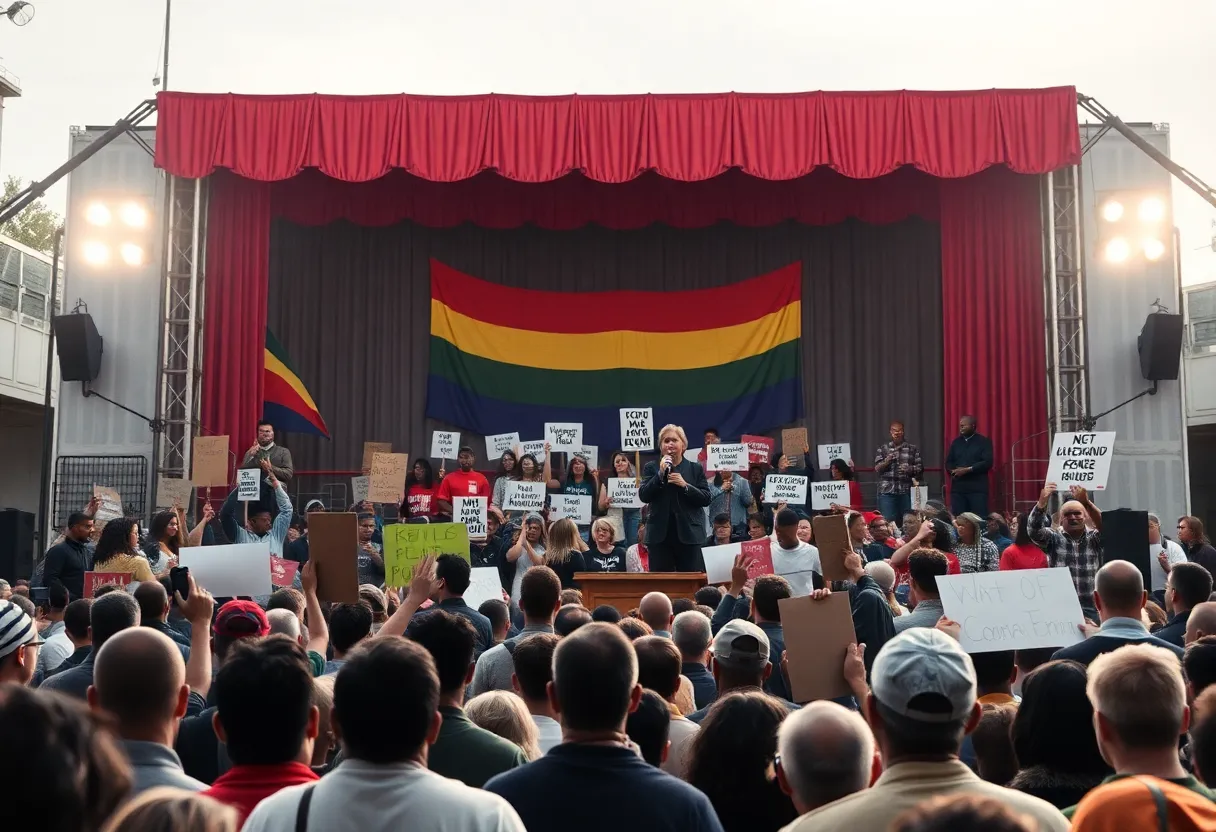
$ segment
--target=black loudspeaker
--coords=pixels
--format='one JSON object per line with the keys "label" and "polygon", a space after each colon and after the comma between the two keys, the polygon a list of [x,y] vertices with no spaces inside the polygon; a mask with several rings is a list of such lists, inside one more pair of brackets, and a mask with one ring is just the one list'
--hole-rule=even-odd
{"label": "black loudspeaker", "polygon": [[53,324],[57,345],[62,381],[94,381],[100,373],[103,347],[102,339],[89,313],[74,313],[53,317]]}
{"label": "black loudspeaker", "polygon": [[1137,342],[1142,374],[1147,381],[1178,380],[1184,327],[1182,315],[1163,313],[1151,313],[1147,318]]}
{"label": "black loudspeaker", "polygon": [[1150,565],[1148,518],[1148,512],[1126,509],[1101,511],[1103,549],[1102,560],[1103,564],[1115,560],[1125,560],[1136,566],[1140,571],[1143,577],[1145,589],[1151,591],[1152,583]]}
{"label": "black loudspeaker", "polygon": [[15,509],[6,509],[0,512],[0,577],[10,581],[30,578],[33,571],[35,514]]}

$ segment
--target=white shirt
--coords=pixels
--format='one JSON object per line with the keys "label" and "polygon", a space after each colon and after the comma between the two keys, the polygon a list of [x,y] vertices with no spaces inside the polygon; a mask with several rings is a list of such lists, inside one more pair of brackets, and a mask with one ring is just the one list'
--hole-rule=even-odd
{"label": "white shirt", "polygon": [[818,549],[814,546],[800,541],[796,547],[788,550],[782,548],[773,535],[771,549],[775,574],[785,577],[791,587],[792,597],[811,595],[813,588],[812,573],[822,573]]}
{"label": "white shirt", "polygon": [[38,651],[37,669],[42,670],[44,674],[56,668],[74,652],[75,648],[60,623],[60,628],[58,632],[46,639]]}
{"label": "white shirt", "polygon": [[682,717],[671,719],[668,738],[670,745],[667,759],[661,766],[662,770],[682,779],[686,779],[690,757],[692,744],[699,730],[700,725]]}
{"label": "white shirt", "polygon": [[546,754],[550,749],[562,743],[562,732],[560,723],[548,716],[532,714],[532,718],[538,730],[538,743],[542,754]]}
{"label": "white shirt", "polygon": [[[1157,559],[1159,554],[1162,550],[1162,544],[1150,544],[1151,591],[1158,591],[1166,589],[1167,576]],[[1165,549],[1168,561],[1171,565],[1187,561],[1186,554],[1176,542],[1167,539]]]}
{"label": "white shirt", "polygon": [[358,830],[362,832],[396,831],[406,826],[431,832],[527,832],[514,809],[501,797],[444,777],[413,763],[377,765],[358,760],[347,760],[319,781],[286,788],[260,802],[243,826],[244,832],[294,832],[300,799],[305,789],[312,788],[313,793],[307,829],[316,832],[335,830]]}

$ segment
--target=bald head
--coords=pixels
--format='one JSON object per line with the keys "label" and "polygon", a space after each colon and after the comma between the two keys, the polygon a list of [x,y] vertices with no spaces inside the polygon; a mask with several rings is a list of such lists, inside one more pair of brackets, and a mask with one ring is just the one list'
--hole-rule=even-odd
{"label": "bald head", "polygon": [[270,629],[269,635],[282,634],[298,642],[301,635],[301,627],[299,619],[291,609],[270,609],[266,614]]}
{"label": "bald head", "polygon": [[870,729],[859,714],[830,701],[820,700],[811,703],[787,717],[780,727],[778,735],[778,752],[781,759],[779,775],[782,788],[792,799],[801,815],[826,804],[865,789],[869,783],[874,753],[874,740]]}
{"label": "bald head", "polygon": [[118,719],[121,735],[127,739],[143,739],[146,732],[172,725],[184,710],[189,693],[185,683],[185,667],[180,650],[175,643],[159,631],[142,627],[134,627],[122,631],[109,638],[98,652],[94,663],[93,684],[88,693],[89,704],[96,710],[104,710]]}
{"label": "bald head", "polygon": [[1127,561],[1117,560],[1106,564],[1098,571],[1095,580],[1095,602],[1102,621],[1114,617],[1122,617],[1139,619],[1146,600],[1142,575],[1137,567]]}
{"label": "bald head", "polygon": [[1185,644],[1190,644],[1205,636],[1216,635],[1216,602],[1204,602],[1195,606],[1188,617],[1185,635]]}
{"label": "bald head", "polygon": [[1088,516],[1085,507],[1079,502],[1075,500],[1069,500],[1060,507],[1060,521],[1061,527],[1065,533],[1075,536],[1083,534],[1086,529],[1086,521]]}
{"label": "bald head", "polygon": [[667,595],[659,592],[651,592],[643,597],[638,608],[640,618],[654,630],[670,631],[673,617],[673,610],[671,602]]}

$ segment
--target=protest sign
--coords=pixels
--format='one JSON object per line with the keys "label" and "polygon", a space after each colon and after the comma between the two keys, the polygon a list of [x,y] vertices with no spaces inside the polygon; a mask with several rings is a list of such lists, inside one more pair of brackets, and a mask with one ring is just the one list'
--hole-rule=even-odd
{"label": "protest sign", "polygon": [[356,603],[358,599],[358,516],[351,512],[322,512],[310,512],[308,519],[309,558],[315,565],[318,583],[317,592],[320,601],[335,603]]}
{"label": "protest sign", "polygon": [[748,447],[749,455],[749,463],[755,463],[767,465],[771,463],[775,450],[775,440],[769,437],[753,435],[742,435],[740,441]]}
{"label": "protest sign", "polygon": [[457,459],[460,437],[460,432],[433,431],[431,451],[431,457],[439,459]]}
{"label": "protest sign", "polygon": [[271,571],[269,542],[249,544],[232,544],[181,548],[179,555],[179,565],[188,569],[198,585],[218,597],[258,596],[271,594]]}
{"label": "protest sign", "polygon": [[260,468],[253,469],[239,469],[237,473],[238,495],[238,501],[254,501],[259,500],[262,472]]}
{"label": "protest sign", "polygon": [[741,553],[741,543],[735,542],[721,545],[702,547],[701,551],[706,570],[707,582],[711,584],[731,582],[731,572],[735,558]]}
{"label": "protest sign", "polygon": [[583,427],[581,423],[552,423],[546,422],[544,426],[544,437],[550,444],[551,450],[561,452],[570,451],[577,447],[582,445],[582,439]]}
{"label": "protest sign", "polygon": [[500,460],[504,452],[513,451],[520,443],[520,437],[518,431],[509,433],[490,435],[486,437],[486,444],[487,460]]}
{"label": "protest sign", "polygon": [[591,523],[591,497],[587,495],[567,494],[555,494],[551,496],[549,520],[553,521],[564,518],[569,518],[577,524],[585,525]]}
{"label": "protest sign", "polygon": [[849,480],[831,480],[810,483],[810,509],[815,510],[829,510],[833,504],[846,506],[850,504],[849,489]]}
{"label": "protest sign", "polygon": [[386,573],[385,585],[395,587],[409,586],[415,567],[428,555],[456,554],[470,561],[468,528],[462,523],[436,523],[432,524],[390,524],[383,528],[385,569]]}
{"label": "protest sign", "polygon": [[913,511],[923,511],[926,507],[929,499],[927,486],[914,486],[910,489],[911,503]]}
{"label": "protest sign", "polygon": [[768,536],[757,540],[745,540],[740,543],[740,553],[749,559],[748,568],[749,581],[761,575],[774,574],[774,566],[772,554],[772,541]]}
{"label": "protest sign", "polygon": [[803,427],[787,429],[782,430],[782,451],[789,460],[798,467],[804,467],[804,450],[808,445],[808,436],[807,429]]}
{"label": "protest sign", "polygon": [[292,587],[295,576],[299,569],[300,565],[297,561],[286,559],[272,555],[270,559],[271,569],[271,585],[278,587]]}
{"label": "protest sign", "polygon": [[582,458],[590,471],[597,469],[598,453],[598,446],[588,445],[582,445],[569,450],[571,462],[576,457]]}
{"label": "protest sign", "polygon": [[97,572],[89,571],[84,573],[83,597],[90,598],[95,597],[96,590],[102,586],[113,585],[125,588],[132,580],[132,573],[114,572]]}
{"label": "protest sign", "polygon": [[98,526],[103,526],[111,520],[120,518],[124,516],[124,510],[121,496],[116,490],[94,484],[93,495],[100,501],[93,519]]}
{"label": "protest sign", "polygon": [[368,500],[368,496],[370,484],[370,476],[364,476],[352,477],[352,504],[358,504]]}
{"label": "protest sign", "polygon": [[850,644],[856,643],[848,593],[841,592],[819,600],[804,596],[780,599],[778,603],[785,641],[792,697],[798,703],[824,699],[833,699],[850,695],[851,691],[843,673],[845,657]]}
{"label": "protest sign", "polygon": [[473,497],[453,497],[453,503],[454,521],[463,524],[468,528],[468,537],[472,540],[485,540],[488,534],[487,497],[483,496],[475,496]]}
{"label": "protest sign", "polygon": [[364,442],[361,470],[365,475],[370,471],[373,461],[374,455],[378,453],[392,453],[392,444],[389,442]]}
{"label": "protest sign", "polygon": [[404,453],[378,453],[373,456],[368,482],[367,500],[373,503],[395,503],[399,500],[404,489],[409,467],[409,455]]}
{"label": "protest sign", "polygon": [[1107,484],[1116,436],[1115,432],[1098,432],[1068,433],[1062,432],[1055,435],[1045,482],[1055,483],[1061,492],[1073,485],[1079,485],[1090,491],[1104,490]]}
{"label": "protest sign", "polygon": [[649,408],[620,408],[621,448],[624,452],[649,451],[653,449],[655,439],[654,434],[653,409]]}
{"label": "protest sign", "polygon": [[847,462],[852,457],[849,443],[835,443],[833,444],[822,444],[817,446],[818,465],[820,469],[826,470],[830,468],[831,461],[835,459],[840,459]]}
{"label": "protest sign", "polygon": [[547,456],[545,449],[546,440],[535,440],[537,441],[520,442],[520,455],[532,455],[536,461],[538,465],[543,465]]}
{"label": "protest sign", "polygon": [[1069,646],[1085,639],[1079,628],[1084,621],[1075,586],[1068,567],[988,572],[938,576],[937,581],[945,615],[960,624],[959,642],[965,652],[972,653]]}
{"label": "protest sign", "polygon": [[491,600],[503,600],[503,592],[500,574],[496,567],[471,568],[469,585],[463,596],[465,603],[474,610],[478,609],[482,603]]}
{"label": "protest sign", "polygon": [[612,477],[607,480],[608,486],[609,506],[615,508],[642,508],[643,504],[638,495],[638,484],[635,478],[620,478]]}
{"label": "protest sign", "polygon": [[782,502],[802,505],[806,502],[808,483],[808,477],[804,475],[768,474],[765,479],[764,494],[764,503],[776,504]]}
{"label": "protest sign", "polygon": [[542,482],[518,481],[512,480],[507,483],[503,508],[507,511],[540,512],[543,508],[546,494],[546,485]]}
{"label": "protest sign", "polygon": [[200,436],[194,438],[191,445],[192,467],[191,482],[198,487],[226,487],[231,483],[227,474],[229,458],[229,436]]}
{"label": "protest sign", "polygon": [[846,515],[834,514],[827,516],[817,516],[812,519],[815,544],[819,551],[822,574],[825,581],[844,581],[849,577],[844,565],[845,558],[853,551],[847,528]]}
{"label": "protest sign", "polygon": [[189,480],[158,475],[157,488],[156,508],[161,509],[171,508],[176,505],[184,508],[189,505],[192,488],[192,484]]}
{"label": "protest sign", "polygon": [[742,443],[730,444],[717,443],[706,446],[706,472],[724,472],[747,471],[749,466],[748,446]]}

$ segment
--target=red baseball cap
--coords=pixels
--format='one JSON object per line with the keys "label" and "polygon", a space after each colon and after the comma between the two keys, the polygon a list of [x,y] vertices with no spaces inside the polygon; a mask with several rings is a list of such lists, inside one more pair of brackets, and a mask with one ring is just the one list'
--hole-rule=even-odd
{"label": "red baseball cap", "polygon": [[266,636],[270,629],[268,620],[264,611],[257,602],[246,600],[232,600],[222,605],[216,616],[213,626],[213,635],[219,637],[235,638],[258,637]]}

